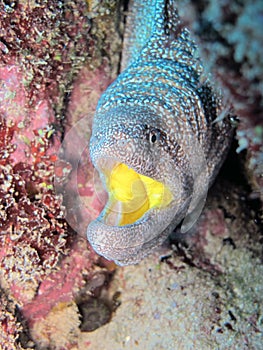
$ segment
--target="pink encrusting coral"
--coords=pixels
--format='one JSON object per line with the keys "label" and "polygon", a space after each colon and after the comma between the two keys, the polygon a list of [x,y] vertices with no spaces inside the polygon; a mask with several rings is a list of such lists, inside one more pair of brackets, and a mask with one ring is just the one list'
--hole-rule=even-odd
{"label": "pink encrusting coral", "polygon": [[0,338],[1,349],[15,349],[17,344],[16,343],[22,328],[21,324],[18,321],[16,316],[15,305],[6,295],[1,289],[0,292],[0,325],[1,329]]}
{"label": "pink encrusting coral", "polygon": [[85,240],[78,240],[75,244],[71,246],[71,250],[68,256],[64,258],[59,268],[59,271],[54,271],[47,276],[41,283],[37,294],[32,301],[27,304],[23,307],[23,314],[31,327],[34,323],[44,318],[57,303],[66,302],[71,302],[75,299],[77,291],[84,285],[83,272],[86,271],[92,271],[93,264],[98,258],[93,251],[88,251]]}
{"label": "pink encrusting coral", "polygon": [[[68,100],[68,92],[72,90],[73,80],[81,69],[86,58],[92,52],[94,44],[89,36],[89,25],[86,2],[81,0],[60,2],[49,0],[43,3],[22,1],[18,2],[1,2],[0,10],[0,138],[0,284],[5,294],[19,310],[31,329],[35,323],[46,318],[52,308],[61,302],[72,302],[85,283],[92,278],[98,258],[89,247],[87,241],[76,234],[68,223],[63,195],[57,192],[57,183],[67,183],[67,192],[73,194],[73,198],[79,196],[91,207],[83,206],[84,212],[80,213],[79,225],[85,229],[86,222],[81,222],[82,218],[93,218],[100,211],[102,206],[92,185],[93,173],[82,169],[90,166],[88,156],[73,170],[74,165],[79,159],[69,158],[64,161],[58,158],[59,152],[64,146],[61,142],[63,133],[67,131],[62,122]],[[0,320],[0,332],[5,338],[4,349],[21,348],[20,336],[23,328],[14,315],[7,328],[6,323],[9,314],[3,303]],[[91,72],[84,89],[94,92],[99,96],[111,79],[106,73],[101,87],[93,89],[89,84],[89,79],[94,82],[99,74]],[[90,112],[92,116],[97,101],[95,97]],[[17,327],[16,331],[9,331],[11,326]],[[78,103],[72,95],[73,105]],[[105,73],[102,68],[100,75]],[[80,316],[76,313],[76,320]]]}
{"label": "pink encrusting coral", "polygon": [[[38,129],[40,134],[43,128],[49,128],[49,134],[52,135],[52,129],[51,124],[55,122],[55,116],[50,104],[49,100],[41,98],[37,103],[37,104],[28,109],[28,102],[27,93],[23,82],[24,76],[19,65],[12,65],[0,66],[0,82],[1,80],[0,97],[1,101],[0,108],[0,114],[6,119],[9,126],[13,125],[15,131],[13,134],[12,142],[15,146],[14,152],[12,152],[12,161],[15,163],[21,162],[30,163],[31,152],[30,145],[31,140],[35,137],[35,135]],[[54,138],[53,142],[57,142],[58,147],[58,138]],[[55,149],[53,149],[53,153],[55,153]]]}
{"label": "pink encrusting coral", "polygon": [[[1,285],[14,303],[22,307],[35,298],[39,286],[43,281],[58,264],[63,255],[67,253],[73,237],[73,233],[69,228],[63,217],[63,213],[61,209],[61,198],[55,196],[52,187],[52,181],[58,141],[52,143],[52,133],[48,118],[49,112],[44,119],[42,114],[42,120],[47,126],[41,129],[32,129],[27,132],[18,126],[19,122],[11,120],[7,114],[1,118],[0,139],[1,158],[0,163],[1,170],[0,179],[0,262],[1,269],[0,278]],[[18,146],[17,141],[21,135],[28,138]],[[8,343],[12,343],[14,336],[10,333]],[[30,126],[35,127],[33,121]]]}
{"label": "pink encrusting coral", "polygon": [[[117,267],[112,263],[103,261],[91,250],[84,235],[89,221],[99,214],[107,198],[90,163],[88,148],[92,119],[98,98],[115,76],[119,66],[124,15],[116,1],[64,0],[22,1],[1,1],[0,6],[0,308],[0,348],[4,350],[25,349],[54,349],[115,348],[153,346],[152,339],[158,334],[158,344],[182,348],[189,346],[200,348],[220,346],[226,343],[250,346],[243,338],[259,337],[262,293],[260,283],[262,265],[257,259],[261,254],[257,213],[247,205],[247,193],[239,189],[237,184],[221,183],[214,190],[214,201],[210,201],[200,219],[198,231],[174,242],[174,252],[160,260],[168,263],[161,264],[158,255],[138,266],[118,270],[113,284],[108,285]],[[262,131],[252,125],[250,134],[239,126],[240,151],[245,148],[254,150],[253,164],[259,165]],[[116,309],[108,306],[109,299],[119,305],[115,292],[121,290],[121,305],[109,324],[92,333],[86,333],[107,322]],[[207,301],[219,288],[215,298],[223,312],[217,312],[213,303]],[[229,304],[237,320],[231,320],[232,328],[224,321],[229,319]],[[103,313],[107,316],[103,321],[94,315]],[[251,251],[256,258],[250,259]],[[185,330],[190,337],[184,338]],[[197,338],[201,341],[195,346]]]}
{"label": "pink encrusting coral", "polygon": [[13,136],[16,132],[17,124],[7,127],[8,120],[1,119],[1,188],[0,192],[1,212],[1,233],[0,237],[1,243],[0,255],[1,259],[1,284],[14,291],[16,297],[22,305],[33,297],[41,280],[59,261],[61,254],[65,254],[73,237],[63,217],[63,213],[61,209],[61,198],[55,196],[52,187],[52,180],[57,147],[52,145],[49,128],[34,130],[35,135],[26,146],[27,150],[19,162],[12,159],[12,155],[15,150],[16,146]]}
{"label": "pink encrusting coral", "polygon": [[45,2],[31,1],[32,2],[22,1],[1,2],[0,7],[0,12],[1,18],[0,29],[1,49],[0,53],[1,61],[4,65],[9,65],[17,63],[23,73],[23,83],[26,89],[27,101],[28,105],[38,104],[41,97],[49,97],[55,104],[61,104],[60,98],[62,98],[66,88],[71,84],[72,74],[78,71],[80,65],[89,52],[87,39],[89,24],[87,20],[87,9],[84,2],[80,0],[72,2],[67,0],[64,5],[61,1],[49,0]]}
{"label": "pink encrusting coral", "polygon": [[[59,141],[53,142],[54,135],[49,127],[32,131],[34,136],[25,147],[26,151],[20,163],[12,158],[16,148],[14,135],[17,131],[17,125],[12,122],[12,126],[7,126],[8,119],[2,118],[0,132],[1,167],[0,186],[0,213],[1,217],[0,252],[0,262],[1,268],[0,283],[14,303],[18,305],[30,328],[37,322],[44,319],[53,307],[62,302],[70,302],[74,300],[79,290],[91,276],[98,258],[88,247],[86,240],[76,235],[69,226],[64,217],[64,213],[61,206],[63,198],[54,192],[53,181]],[[19,337],[9,332],[9,343]],[[21,327],[17,329],[17,335],[23,328]],[[45,120],[48,126],[48,119]]]}

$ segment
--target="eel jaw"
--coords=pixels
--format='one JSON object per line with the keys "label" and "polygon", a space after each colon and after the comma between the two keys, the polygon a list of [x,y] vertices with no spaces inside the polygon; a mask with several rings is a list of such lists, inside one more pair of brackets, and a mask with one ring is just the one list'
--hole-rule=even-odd
{"label": "eel jaw", "polygon": [[[167,237],[172,231],[175,225],[171,225],[175,216],[174,207],[168,207],[162,211],[152,210],[135,222],[135,223],[123,226],[112,226],[105,224],[100,216],[89,224],[87,231],[87,237],[94,250],[100,255],[109,260],[113,260],[117,265],[124,266],[138,263],[164,242]],[[182,216],[178,219],[181,220]]]}
{"label": "eel jaw", "polygon": [[96,252],[101,255],[110,260],[114,260],[117,264],[124,265],[137,263],[152,251],[155,246],[159,245],[163,242],[162,233],[172,221],[175,211],[171,203],[173,199],[171,192],[164,184],[145,176],[139,174],[125,164],[111,159],[104,160],[100,165],[100,172],[105,186],[109,194],[109,198],[108,202],[98,218],[90,223],[87,232],[88,239]]}
{"label": "eel jaw", "polygon": [[140,174],[125,164],[117,162],[111,169],[105,171],[105,184],[109,195],[109,199],[104,211],[104,220],[106,224],[114,226],[123,226],[134,223],[150,210],[154,208],[158,208],[161,209],[167,206],[172,200],[172,195],[169,189],[162,183],[146,176]]}

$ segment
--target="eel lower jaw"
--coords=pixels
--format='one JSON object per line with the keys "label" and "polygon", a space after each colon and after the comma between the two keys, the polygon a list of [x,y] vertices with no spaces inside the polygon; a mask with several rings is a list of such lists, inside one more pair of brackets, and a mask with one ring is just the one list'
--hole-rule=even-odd
{"label": "eel lower jaw", "polygon": [[122,266],[134,264],[137,264],[159,246],[160,246],[171,232],[174,227],[170,225],[174,218],[175,212],[174,207],[169,206],[161,211],[154,209],[151,210],[141,218],[132,224],[130,224],[123,226],[114,226],[105,223],[105,219],[101,215],[95,220],[90,223],[87,230],[87,237],[94,250],[100,255],[109,260],[113,260],[118,265]]}
{"label": "eel lower jaw", "polygon": [[119,265],[126,265],[135,264],[139,262],[153,250],[162,243],[169,233],[169,227],[175,215],[176,209],[176,204],[173,198],[171,191],[162,183],[140,174],[123,163],[112,159],[106,160],[104,159],[98,168],[105,186],[109,194],[109,200],[99,217],[90,223],[87,230],[87,236],[90,243],[95,251],[107,259],[112,260]]}

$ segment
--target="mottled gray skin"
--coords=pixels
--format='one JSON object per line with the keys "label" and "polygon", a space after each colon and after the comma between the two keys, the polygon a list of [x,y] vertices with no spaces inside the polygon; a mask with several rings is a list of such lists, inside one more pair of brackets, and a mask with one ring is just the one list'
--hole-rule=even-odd
{"label": "mottled gray skin", "polygon": [[[197,219],[202,209],[208,188],[215,177],[223,161],[231,140],[232,130],[227,109],[222,103],[220,96],[214,92],[209,82],[203,75],[203,69],[197,54],[195,45],[187,29],[181,24],[173,1],[148,0],[144,2],[132,1],[126,30],[123,61],[124,70],[102,96],[97,107],[90,144],[90,153],[94,165],[100,172],[104,181],[103,169],[110,169],[118,162],[124,163],[139,173],[148,176],[165,184],[173,193],[173,201],[166,207],[162,209],[153,208],[132,224],[124,226],[115,226],[111,224],[116,213],[108,214],[107,205],[98,218],[89,225],[87,233],[89,241],[98,254],[121,265],[136,264],[161,244],[178,224],[186,217],[183,226],[183,231],[187,231]],[[226,116],[222,121],[222,113]]]}

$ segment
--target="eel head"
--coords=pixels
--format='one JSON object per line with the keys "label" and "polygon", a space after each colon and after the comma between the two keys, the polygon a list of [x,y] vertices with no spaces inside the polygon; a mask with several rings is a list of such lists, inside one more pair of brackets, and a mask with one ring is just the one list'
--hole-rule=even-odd
{"label": "eel head", "polygon": [[120,265],[136,264],[163,242],[175,225],[181,221],[189,204],[189,187],[184,183],[186,178],[182,171],[169,152],[166,132],[160,128],[158,117],[145,112],[140,112],[140,119],[130,116],[129,122],[124,122],[122,113],[118,110],[109,112],[103,117],[113,121],[110,126],[103,127],[103,123],[99,123],[99,127],[94,126],[90,146],[90,152],[93,163],[99,172],[103,183],[108,193],[108,201],[98,218],[90,223],[87,232],[88,239],[96,252],[109,260],[113,260]]}

